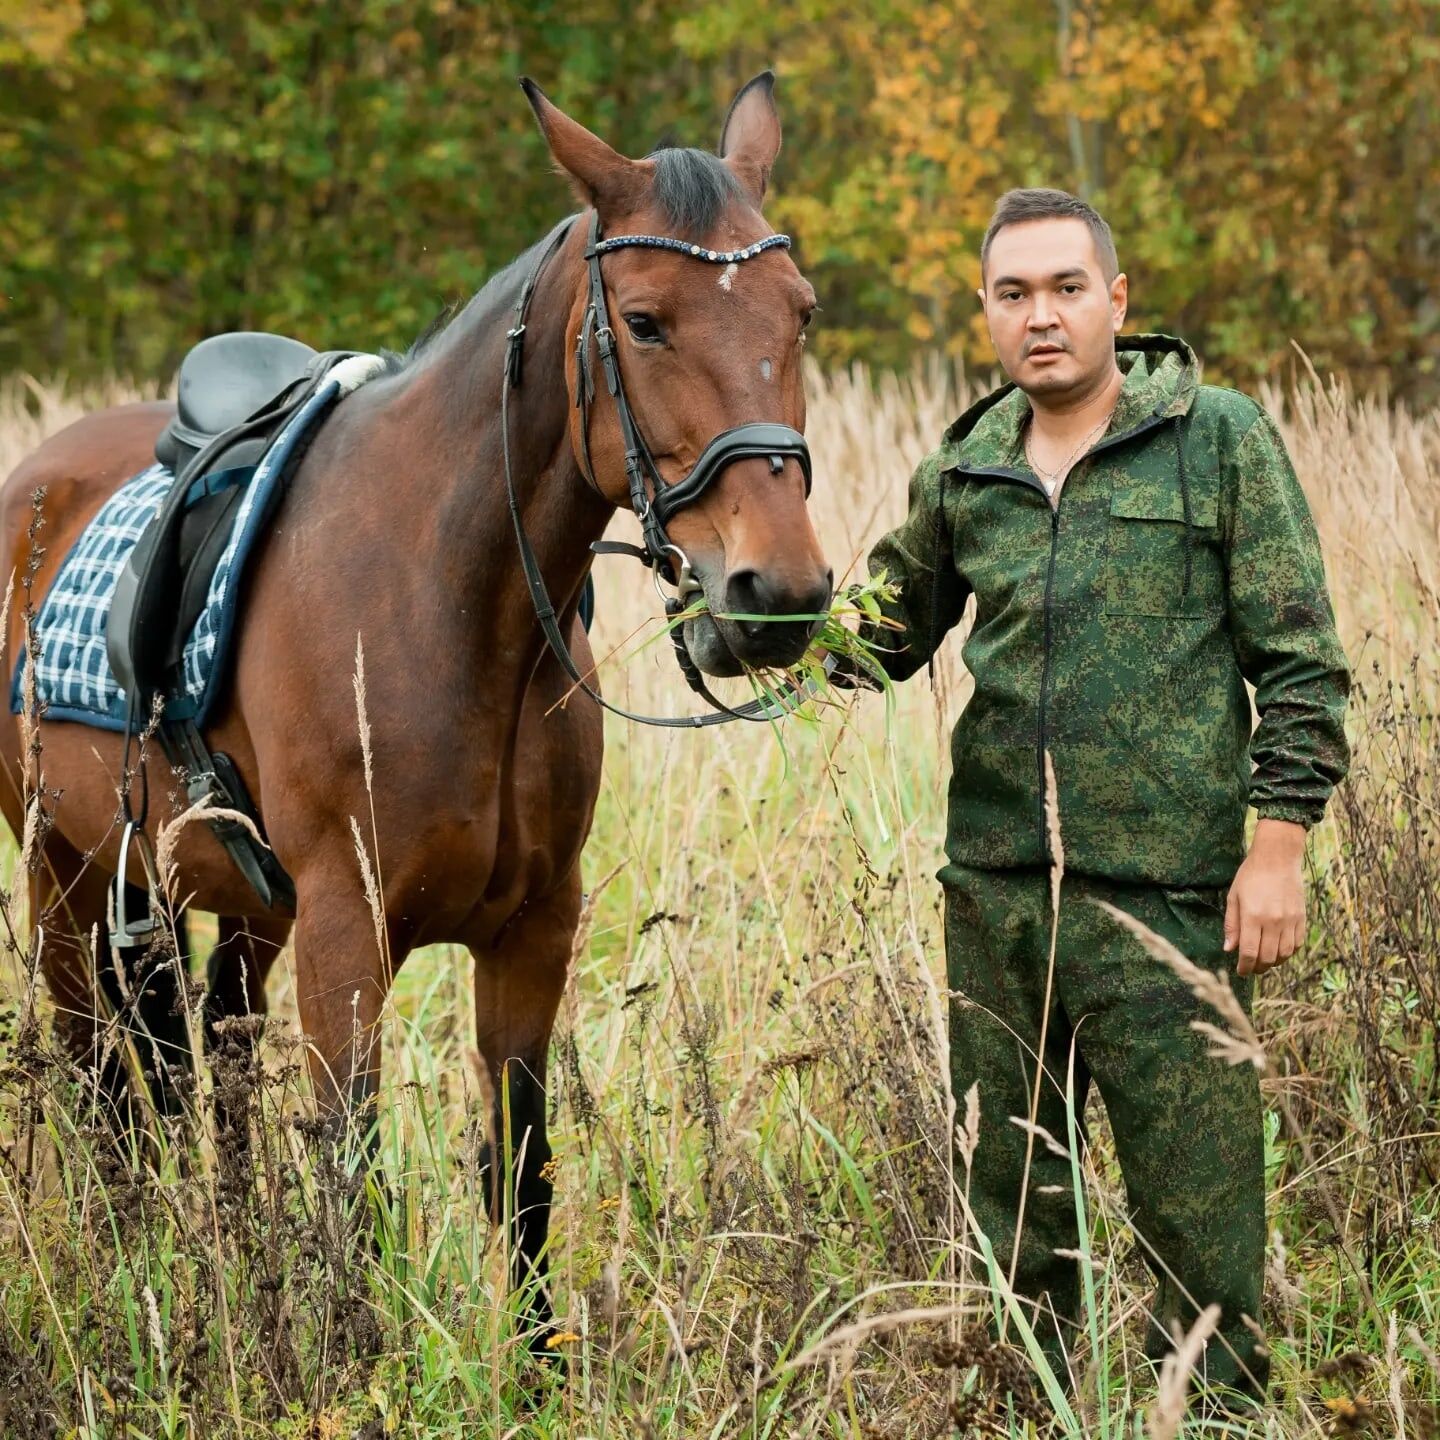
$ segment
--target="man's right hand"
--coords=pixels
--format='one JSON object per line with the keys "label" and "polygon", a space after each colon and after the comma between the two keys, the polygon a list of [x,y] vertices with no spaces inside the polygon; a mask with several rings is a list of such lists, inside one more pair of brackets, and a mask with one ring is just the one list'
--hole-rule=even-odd
{"label": "man's right hand", "polygon": [[853,690],[860,689],[879,691],[884,688],[877,677],[852,655],[843,655],[818,648],[816,655],[822,662],[831,664],[828,674],[829,682],[837,688]]}

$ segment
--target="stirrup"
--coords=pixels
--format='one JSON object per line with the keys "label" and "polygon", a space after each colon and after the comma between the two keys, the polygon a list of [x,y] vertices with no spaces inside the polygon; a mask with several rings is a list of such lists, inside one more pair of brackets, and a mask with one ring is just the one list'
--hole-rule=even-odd
{"label": "stirrup", "polygon": [[[129,954],[147,949],[157,937],[163,926],[156,900],[158,884],[154,855],[146,831],[132,819],[126,823],[121,839],[117,871],[113,883],[115,924],[111,936],[111,944],[116,951]],[[126,876],[130,850],[133,844],[138,850],[146,877],[146,901],[142,913],[132,913],[127,894]]]}

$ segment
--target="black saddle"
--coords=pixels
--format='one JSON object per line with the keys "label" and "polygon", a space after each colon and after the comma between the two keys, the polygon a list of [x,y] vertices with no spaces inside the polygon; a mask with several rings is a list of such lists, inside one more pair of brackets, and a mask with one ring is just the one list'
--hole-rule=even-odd
{"label": "black saddle", "polygon": [[284,425],[336,362],[355,352],[319,352],[295,339],[257,332],[233,332],[203,340],[188,353],[180,368],[177,414],[155,442],[156,459],[176,473],[175,483],[138,541],[117,581],[107,625],[107,650],[114,678],[137,707],[142,725],[155,695],[168,689],[189,635],[204,605],[213,571],[230,533],[235,511],[252,470]]}
{"label": "black saddle", "polygon": [[[178,476],[189,461],[216,436],[242,423],[271,402],[274,397],[305,375],[317,352],[302,342],[284,336],[259,332],[231,332],[207,338],[188,351],[179,371],[177,415],[160,435],[155,446],[156,459]],[[263,435],[249,442],[256,459],[263,450]]]}
{"label": "black saddle", "polygon": [[[356,352],[317,352],[296,339],[256,332],[236,332],[210,337],[186,355],[179,373],[177,414],[155,442],[156,459],[175,473],[174,483],[138,540],[117,579],[107,623],[107,653],[114,678],[129,700],[132,727],[144,727],[157,697],[175,694],[186,642],[206,602],[214,570],[232,530],[237,507],[258,462],[296,411],[309,399],[335,364]],[[216,805],[258,817],[233,766],[223,754],[211,755],[192,720],[166,718],[158,733],[167,754],[188,772],[191,801],[208,794]],[[214,822],[212,828],[267,904],[293,903],[293,886],[272,855],[235,822]]]}

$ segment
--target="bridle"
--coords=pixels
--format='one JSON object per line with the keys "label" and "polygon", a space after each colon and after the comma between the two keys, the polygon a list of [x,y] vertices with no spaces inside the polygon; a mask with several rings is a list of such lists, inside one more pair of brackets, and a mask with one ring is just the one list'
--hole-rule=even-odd
{"label": "bridle", "polygon": [[[671,540],[665,525],[679,510],[698,501],[728,465],[748,458],[768,458],[772,474],[780,474],[787,457],[799,461],[809,498],[813,469],[805,436],[786,424],[753,421],[721,432],[706,444],[688,473],[673,485],[666,485],[626,398],[614,332],[610,328],[600,261],[603,255],[626,246],[665,249],[710,263],[737,264],[775,248],[789,248],[790,237],[776,234],[739,249],[716,251],[666,236],[626,235],[600,240],[598,212],[591,210],[586,251],[589,297],[577,338],[576,406],[580,412],[581,474],[600,497],[589,450],[589,418],[597,394],[590,355],[593,348],[598,353],[607,391],[614,401],[625,450],[625,469],[630,502],[641,527],[643,546],[601,540],[591,547],[595,553],[628,555],[648,565],[664,604],[677,659],[689,686],[715,708],[711,714],[659,717],[634,714],[604,700],[580,671],[566,643],[520,514],[511,465],[508,416],[509,393],[521,384],[526,317],[541,274],[578,217],[566,217],[547,237],[514,307],[514,322],[509,330],[501,391],[501,427],[507,495],[525,577],[545,639],[571,680],[599,705],[628,720],[674,728],[695,728],[736,720],[768,721],[798,706],[814,688],[785,685],[774,693],[732,708],[712,695],[684,643],[679,616],[700,588],[685,552]],[[659,588],[671,570],[676,593],[668,596]]]}

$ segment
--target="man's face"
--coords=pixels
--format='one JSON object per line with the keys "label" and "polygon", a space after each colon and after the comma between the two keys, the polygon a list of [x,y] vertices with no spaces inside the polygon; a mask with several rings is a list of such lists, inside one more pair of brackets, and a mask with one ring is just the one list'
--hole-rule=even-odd
{"label": "man's face", "polygon": [[1068,393],[1082,394],[1102,383],[1114,366],[1114,337],[1124,323],[1128,286],[1123,273],[1107,283],[1089,226],[1078,218],[1053,218],[1006,225],[992,240],[980,294],[992,339],[1004,370],[1028,394],[1062,398]]}

